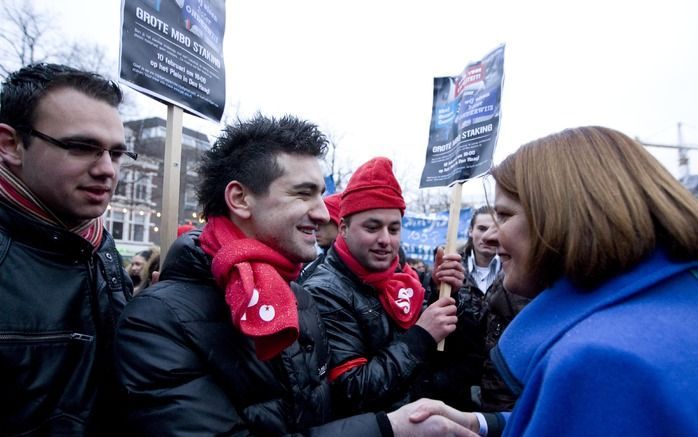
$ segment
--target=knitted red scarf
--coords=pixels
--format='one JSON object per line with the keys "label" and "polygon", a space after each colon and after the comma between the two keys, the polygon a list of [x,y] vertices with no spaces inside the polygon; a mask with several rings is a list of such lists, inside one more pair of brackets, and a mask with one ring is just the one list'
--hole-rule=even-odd
{"label": "knitted red scarf", "polygon": [[411,327],[417,320],[421,310],[425,292],[416,274],[406,262],[401,268],[401,271],[396,271],[398,264],[398,257],[396,256],[392,264],[387,270],[380,272],[371,272],[364,268],[352,255],[343,237],[339,235],[335,241],[334,247],[340,258],[349,268],[355,274],[365,283],[375,288],[378,292],[378,297],[383,307],[387,313],[398,325],[404,329]]}
{"label": "knitted red scarf", "polygon": [[103,235],[103,226],[102,217],[88,220],[73,228],[69,228],[32,193],[33,192],[0,161],[0,198],[17,210],[41,222],[46,224],[63,228],[78,235],[89,242],[93,247],[93,251],[96,251],[101,243]]}
{"label": "knitted red scarf", "polygon": [[238,227],[225,217],[211,217],[205,226],[199,239],[203,250],[213,258],[211,269],[217,284],[225,290],[225,299],[230,309],[234,325],[254,341],[257,357],[261,360],[268,360],[277,355],[297,339],[299,331],[297,303],[295,296],[288,283],[298,277],[302,265],[292,263],[276,251],[256,240],[246,237]]}

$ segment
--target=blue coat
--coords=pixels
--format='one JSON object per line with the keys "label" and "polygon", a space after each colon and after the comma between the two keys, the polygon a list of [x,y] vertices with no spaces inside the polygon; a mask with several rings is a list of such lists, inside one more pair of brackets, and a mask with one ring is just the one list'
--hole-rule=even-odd
{"label": "blue coat", "polygon": [[506,426],[504,435],[513,436],[698,436],[698,261],[676,264],[659,251],[626,273],[615,277],[591,292],[578,289],[564,278],[532,301],[514,320],[504,333],[492,355],[498,368],[511,388],[522,393]]}

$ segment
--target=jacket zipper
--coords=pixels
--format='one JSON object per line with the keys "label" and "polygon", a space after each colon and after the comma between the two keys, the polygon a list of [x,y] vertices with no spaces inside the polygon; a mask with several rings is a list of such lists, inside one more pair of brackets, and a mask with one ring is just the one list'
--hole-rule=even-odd
{"label": "jacket zipper", "polygon": [[44,334],[22,334],[16,333],[6,334],[0,333],[0,341],[50,341],[71,340],[88,342],[92,342],[95,336],[79,333],[66,333]]}

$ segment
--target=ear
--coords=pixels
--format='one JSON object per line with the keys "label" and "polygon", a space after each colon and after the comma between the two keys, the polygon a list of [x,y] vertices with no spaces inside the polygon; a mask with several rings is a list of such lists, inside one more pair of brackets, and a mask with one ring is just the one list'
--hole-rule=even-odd
{"label": "ear", "polygon": [[6,124],[0,123],[0,160],[11,166],[17,167],[21,166],[24,148],[20,147],[21,143],[18,139],[18,135],[15,129]]}
{"label": "ear", "polygon": [[226,187],[225,192],[225,201],[229,211],[229,213],[242,219],[248,219],[251,217],[250,200],[246,187],[237,181],[230,181]]}
{"label": "ear", "polygon": [[348,226],[348,225],[344,219],[345,218],[340,218],[339,227],[338,225],[339,234],[344,238],[346,238],[346,234]]}

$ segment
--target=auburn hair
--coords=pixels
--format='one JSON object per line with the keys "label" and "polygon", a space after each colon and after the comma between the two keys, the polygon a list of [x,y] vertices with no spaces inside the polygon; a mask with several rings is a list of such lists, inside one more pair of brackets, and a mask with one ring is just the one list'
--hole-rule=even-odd
{"label": "auburn hair", "polygon": [[525,144],[491,171],[498,188],[520,202],[528,221],[531,244],[528,268],[541,285],[547,286],[563,275],[582,288],[591,288],[635,265],[658,247],[664,248],[673,259],[683,260],[698,258],[698,200],[685,188],[639,143],[614,129],[592,126],[568,129]]}

